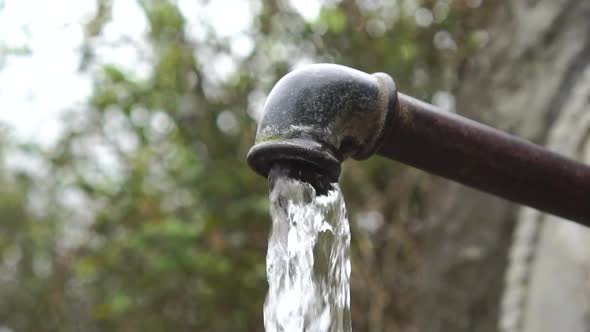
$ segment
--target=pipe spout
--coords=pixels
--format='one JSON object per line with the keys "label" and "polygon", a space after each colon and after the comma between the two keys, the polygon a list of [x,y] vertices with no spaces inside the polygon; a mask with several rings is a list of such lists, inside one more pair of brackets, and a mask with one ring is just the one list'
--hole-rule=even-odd
{"label": "pipe spout", "polygon": [[391,77],[383,73],[369,74],[343,66],[331,64],[314,64],[289,73],[276,84],[270,93],[264,107],[264,112],[257,131],[255,144],[248,153],[247,159],[250,166],[259,174],[267,176],[270,169],[275,163],[295,163],[298,169],[304,164],[308,169],[323,175],[328,181],[337,182],[340,172],[342,161],[349,157],[359,160],[368,158],[378,149],[389,119],[395,107],[397,95],[395,85]]}

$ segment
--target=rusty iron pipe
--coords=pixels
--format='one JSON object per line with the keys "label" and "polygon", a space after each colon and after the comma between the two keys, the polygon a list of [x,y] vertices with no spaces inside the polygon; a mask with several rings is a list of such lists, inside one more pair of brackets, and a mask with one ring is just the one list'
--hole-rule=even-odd
{"label": "rusty iron pipe", "polygon": [[259,124],[255,144],[248,153],[247,162],[259,174],[266,176],[273,165],[279,163],[293,169],[290,174],[309,182],[320,192],[328,187],[325,183],[337,181],[340,173],[340,163],[349,157],[360,160],[377,154],[501,197],[525,205],[590,226],[590,166],[564,157],[532,143],[455,114],[444,112],[434,106],[398,92],[394,82],[387,74],[379,73],[370,75],[347,67],[327,64],[308,66],[288,74],[276,84],[265,103],[263,116]]}
{"label": "rusty iron pipe", "polygon": [[442,112],[434,106],[398,92],[398,101],[394,118],[390,122],[387,133],[377,154],[393,159],[417,168],[504,198],[525,205],[590,226],[590,167],[580,162],[567,158],[527,141],[458,115]]}

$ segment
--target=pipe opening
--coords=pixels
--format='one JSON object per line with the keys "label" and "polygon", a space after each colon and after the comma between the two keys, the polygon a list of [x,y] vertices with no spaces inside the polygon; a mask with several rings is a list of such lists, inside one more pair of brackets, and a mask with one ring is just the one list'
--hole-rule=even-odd
{"label": "pipe opening", "polygon": [[[295,160],[282,160],[274,163],[271,168],[278,167],[289,177],[310,184],[315,190],[317,196],[327,195],[329,191],[334,189],[332,183],[329,178],[313,165],[303,161]],[[268,176],[269,184],[269,188],[273,188],[275,178],[270,174],[273,172],[269,172]]]}
{"label": "pipe opening", "polygon": [[331,187],[331,183],[337,182],[340,174],[341,168],[339,159],[332,153],[330,149],[317,142],[306,139],[286,139],[286,140],[266,142],[257,144],[249,151],[247,158],[249,165],[258,173],[263,176],[268,177],[270,170],[274,165],[279,164],[283,168],[289,170],[289,176],[311,184],[315,188],[318,195],[325,195]]}

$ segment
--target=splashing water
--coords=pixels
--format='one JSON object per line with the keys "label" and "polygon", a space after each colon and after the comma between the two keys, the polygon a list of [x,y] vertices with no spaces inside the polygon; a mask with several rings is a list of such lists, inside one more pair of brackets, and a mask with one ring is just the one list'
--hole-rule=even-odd
{"label": "splashing water", "polygon": [[350,277],[350,232],[343,197],[337,184],[332,184],[332,188],[325,196],[317,196],[313,187],[309,184],[287,177],[286,172],[275,166],[271,171],[270,176],[271,190],[270,194],[272,226],[267,255],[267,277],[269,285],[269,291],[264,308],[264,323],[266,332],[351,332],[349,283]]}

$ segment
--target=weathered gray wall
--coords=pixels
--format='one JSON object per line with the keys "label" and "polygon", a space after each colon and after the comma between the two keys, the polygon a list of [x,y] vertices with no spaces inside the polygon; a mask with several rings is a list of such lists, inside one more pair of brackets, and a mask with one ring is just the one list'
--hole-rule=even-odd
{"label": "weathered gray wall", "polygon": [[[503,314],[502,331],[582,331],[590,328],[586,321],[590,281],[590,237],[589,232],[568,223],[559,222],[530,210],[525,210],[499,199],[440,179],[433,188],[430,203],[430,227],[425,257],[428,262],[420,270],[421,291],[417,316],[420,331],[498,331],[498,317]],[[515,1],[498,1],[490,29],[491,44],[465,66],[457,96],[457,107],[460,114],[524,137],[576,158],[590,160],[590,0],[519,0]],[[531,244],[518,243],[513,251],[519,271],[511,267],[510,291],[501,307],[504,278],[514,226],[519,223],[518,241]],[[578,311],[565,314],[567,305],[575,306]],[[553,326],[545,325],[544,320],[552,320]]]}

